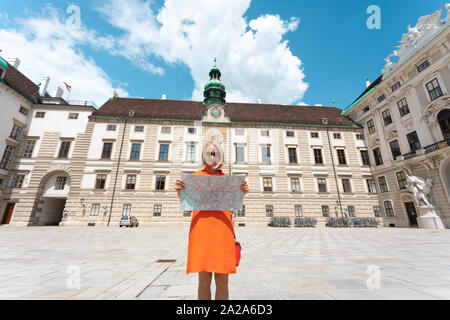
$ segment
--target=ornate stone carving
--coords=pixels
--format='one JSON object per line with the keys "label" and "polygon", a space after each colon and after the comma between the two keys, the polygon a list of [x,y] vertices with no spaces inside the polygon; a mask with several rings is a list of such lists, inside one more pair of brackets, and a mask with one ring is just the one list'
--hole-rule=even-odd
{"label": "ornate stone carving", "polygon": [[[440,20],[443,14],[444,7],[449,13],[450,3],[442,5],[441,9],[432,14],[420,17],[415,27],[408,26],[407,28],[408,32],[403,35],[399,45],[385,60],[386,64],[382,71],[384,76],[405,60],[409,58],[411,53],[417,49],[427,41],[431,37],[435,30],[441,26]],[[390,57],[398,57],[397,63],[390,60]],[[447,15],[446,24],[450,21],[448,13]]]}
{"label": "ornate stone carving", "polygon": [[428,196],[431,190],[432,184],[432,180],[428,178],[426,180],[423,178],[415,176],[407,176],[407,190],[413,194],[414,201],[417,207],[424,207],[420,203],[421,200],[427,207],[432,207],[432,206],[428,198]]}

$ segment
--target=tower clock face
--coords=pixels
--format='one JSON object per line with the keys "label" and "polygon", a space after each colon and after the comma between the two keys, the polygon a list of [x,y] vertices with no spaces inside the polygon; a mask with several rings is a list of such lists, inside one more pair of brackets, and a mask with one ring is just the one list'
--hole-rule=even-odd
{"label": "tower clock face", "polygon": [[218,107],[213,107],[212,109],[211,107],[210,114],[215,118],[219,118],[221,116],[222,112],[222,110]]}

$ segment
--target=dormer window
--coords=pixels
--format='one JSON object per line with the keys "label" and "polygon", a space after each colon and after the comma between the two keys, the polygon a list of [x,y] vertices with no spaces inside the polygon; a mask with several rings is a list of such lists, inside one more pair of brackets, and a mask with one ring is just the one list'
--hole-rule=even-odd
{"label": "dormer window", "polygon": [[0,67],[0,79],[3,79],[4,69]]}

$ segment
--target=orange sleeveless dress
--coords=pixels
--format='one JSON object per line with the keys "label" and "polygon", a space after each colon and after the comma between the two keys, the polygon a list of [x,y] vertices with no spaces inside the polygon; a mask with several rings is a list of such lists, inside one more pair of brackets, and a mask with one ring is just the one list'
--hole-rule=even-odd
{"label": "orange sleeveless dress", "polygon": [[[187,265],[186,274],[201,272],[210,272],[226,274],[236,273],[236,257],[235,252],[234,229],[232,223],[230,211],[193,211],[190,227],[189,237]],[[225,174],[220,170],[214,174],[206,167],[203,170],[192,173],[197,175],[216,175],[224,176]]]}

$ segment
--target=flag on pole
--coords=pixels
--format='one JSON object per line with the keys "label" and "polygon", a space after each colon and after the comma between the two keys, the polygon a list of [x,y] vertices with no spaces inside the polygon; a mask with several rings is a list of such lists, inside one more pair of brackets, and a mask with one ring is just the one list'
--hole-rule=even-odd
{"label": "flag on pole", "polygon": [[69,92],[71,91],[71,86],[69,86],[66,82],[62,82],[64,83],[66,87]]}

